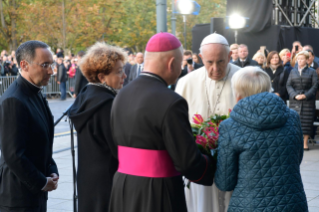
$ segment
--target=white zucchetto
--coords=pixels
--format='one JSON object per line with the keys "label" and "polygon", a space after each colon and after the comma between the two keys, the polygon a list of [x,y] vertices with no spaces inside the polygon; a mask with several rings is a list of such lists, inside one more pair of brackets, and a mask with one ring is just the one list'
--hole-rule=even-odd
{"label": "white zucchetto", "polygon": [[220,44],[224,45],[229,46],[228,42],[225,37],[219,34],[215,33],[209,35],[204,38],[201,44],[201,46],[209,44]]}

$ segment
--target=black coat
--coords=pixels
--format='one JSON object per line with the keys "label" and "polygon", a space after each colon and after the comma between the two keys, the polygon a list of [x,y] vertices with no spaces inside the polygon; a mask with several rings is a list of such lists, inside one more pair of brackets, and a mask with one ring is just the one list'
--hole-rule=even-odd
{"label": "black coat", "polygon": [[[315,99],[318,83],[317,84],[318,77],[315,70],[307,67],[302,70],[302,75],[299,74],[298,69],[294,68],[290,73],[287,83],[287,90],[289,94],[289,107],[297,111],[300,116],[303,134],[312,136],[313,132],[313,124],[316,105],[315,104]],[[299,94],[306,94],[306,99],[299,101],[294,98]]]}
{"label": "black coat", "polygon": [[74,124],[78,136],[78,172],[77,176],[78,200],[79,212],[107,212],[110,198],[113,176],[118,167],[117,154],[117,150],[112,138],[110,124],[110,116],[113,100],[115,96],[111,91],[106,88],[93,85],[87,85],[77,97],[75,102],[71,108],[69,114],[70,118]]}
{"label": "black coat", "polygon": [[47,182],[47,178],[53,173],[58,174],[56,163],[52,158],[52,149],[54,133],[54,127],[53,118],[47,103],[45,99],[41,96],[40,89],[32,85],[20,75],[17,80],[12,83],[2,96],[0,100],[0,147],[2,155],[0,161],[0,206],[13,207],[30,207],[38,206],[47,194],[41,190]]}
{"label": "black coat", "polygon": [[81,68],[77,68],[76,70],[75,81],[75,91],[74,89],[75,95],[78,95],[81,91],[88,83],[87,79],[84,77],[80,69]]}
{"label": "black coat", "polygon": [[241,62],[239,57],[237,60],[238,61],[233,62],[233,64],[238,66],[242,68],[248,66],[259,66],[259,65],[256,61],[251,59],[252,58],[247,57],[244,63]]}
{"label": "black coat", "polygon": [[[212,172],[213,166],[209,165],[210,161],[206,161],[197,148],[188,119],[188,106],[186,100],[178,94],[167,88],[165,81],[155,75],[147,76],[143,74],[122,89],[113,103],[111,122],[113,136],[117,145],[128,147],[152,150],[166,150],[173,162],[175,168],[181,175],[173,177],[161,178],[142,177],[116,172],[113,185],[110,206],[110,211],[115,212],[187,212],[186,207],[182,174],[192,181],[200,179],[197,183],[208,185],[213,184],[213,176]],[[132,163],[134,163],[135,158],[132,158]]]}
{"label": "black coat", "polygon": [[279,66],[274,74],[271,68],[265,68],[265,71],[269,76],[271,80],[272,84],[273,92],[275,93],[279,93],[280,96],[285,103],[286,103],[287,99],[287,92],[286,85],[289,75],[289,73],[281,66]]}
{"label": "black coat", "polygon": [[63,62],[62,64],[58,64],[57,69],[57,81],[62,82],[66,82],[67,80],[67,69],[64,65]]}

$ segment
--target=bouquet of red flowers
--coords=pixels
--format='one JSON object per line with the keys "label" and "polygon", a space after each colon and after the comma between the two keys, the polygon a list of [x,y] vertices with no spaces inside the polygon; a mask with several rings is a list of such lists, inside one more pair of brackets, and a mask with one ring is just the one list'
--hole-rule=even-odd
{"label": "bouquet of red flowers", "polygon": [[211,156],[216,160],[217,158],[217,150],[219,134],[219,126],[221,122],[229,117],[231,110],[228,111],[230,112],[226,115],[216,115],[212,116],[207,120],[205,122],[200,114],[195,114],[192,119],[193,119],[194,124],[191,124],[193,134],[196,140],[197,145],[199,149],[203,154]]}

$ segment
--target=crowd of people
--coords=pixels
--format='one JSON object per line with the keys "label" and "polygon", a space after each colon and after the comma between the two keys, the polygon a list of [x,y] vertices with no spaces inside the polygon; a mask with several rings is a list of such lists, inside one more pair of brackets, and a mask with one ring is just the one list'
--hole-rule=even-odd
{"label": "crowd of people", "polygon": [[[63,59],[63,52],[58,52],[55,59],[51,53],[47,44],[37,41],[29,41],[21,44],[17,50],[17,60],[22,74],[5,92],[0,101],[0,211],[46,211],[47,192],[57,190],[59,178],[58,168],[52,156],[53,133],[54,129],[52,116],[46,100],[40,94],[41,87],[47,85],[51,77],[57,69],[57,82],[63,85],[64,75],[71,73],[82,87],[75,95],[76,99],[68,113],[77,132],[78,144],[78,204],[80,212],[94,211],[127,212],[187,212],[265,211],[306,212],[308,208],[300,172],[300,165],[305,150],[309,150],[308,139],[312,134],[318,79],[313,51],[310,46],[302,47],[300,42],[294,42],[292,52],[286,49],[280,52],[261,50],[256,53],[254,60],[250,58],[247,45],[230,45],[224,36],[214,33],[204,38],[197,55],[188,50],[184,51],[180,41],[173,34],[161,32],[152,36],[148,42],[144,53],[128,54],[124,49],[99,42],[89,48],[86,53],[80,51],[77,63],[68,63]],[[228,114],[230,109],[230,118],[220,123],[217,161],[201,152],[196,145],[190,123],[194,114],[200,114],[205,120],[214,115]],[[287,108],[287,98],[291,109]]]}

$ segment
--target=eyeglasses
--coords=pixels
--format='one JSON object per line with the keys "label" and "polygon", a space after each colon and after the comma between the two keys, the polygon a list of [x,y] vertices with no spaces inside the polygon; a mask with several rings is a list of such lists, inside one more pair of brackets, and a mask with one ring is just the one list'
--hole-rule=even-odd
{"label": "eyeglasses", "polygon": [[40,64],[32,62],[33,63],[28,62],[29,61],[27,61],[29,64],[33,64],[31,63],[41,66],[43,69],[48,69],[50,66],[52,70],[54,70],[56,66],[56,63],[55,62],[51,64],[46,63]]}

